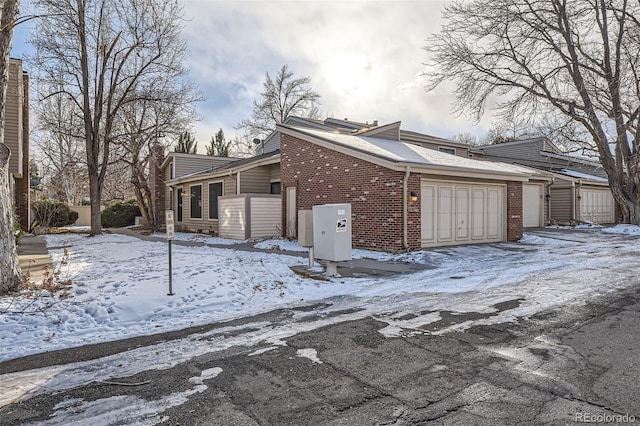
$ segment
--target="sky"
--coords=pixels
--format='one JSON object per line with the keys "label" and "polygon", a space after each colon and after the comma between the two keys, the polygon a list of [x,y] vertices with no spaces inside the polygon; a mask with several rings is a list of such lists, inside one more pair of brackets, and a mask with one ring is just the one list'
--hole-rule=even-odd
{"label": "sky", "polygon": [[[258,98],[267,72],[273,76],[285,64],[298,76],[310,76],[312,88],[321,95],[321,112],[326,116],[369,122],[376,120],[381,124],[402,121],[403,128],[442,137],[450,137],[467,131],[481,138],[490,127],[490,117],[485,118],[475,127],[470,117],[452,115],[451,110],[452,85],[442,86],[429,94],[424,90],[428,80],[422,74],[429,59],[423,48],[428,37],[439,30],[442,23],[440,15],[446,1],[425,0],[405,1],[373,1],[369,0],[329,1],[298,0],[294,1],[251,1],[181,0],[185,11],[184,37],[188,45],[188,63],[191,78],[201,89],[206,99],[197,107],[201,120],[195,124],[195,133],[201,150],[215,132],[221,127],[229,137],[235,133],[234,126],[243,119],[250,118],[253,100]],[[33,21],[16,28],[12,56],[21,58],[31,49],[27,42],[29,33],[35,25]],[[22,15],[31,12],[30,2],[22,0]]]}
{"label": "sky", "polygon": [[[394,255],[353,249],[352,256],[426,264],[424,271],[385,277],[333,277],[324,282],[296,275],[288,266],[307,264],[305,248],[286,240],[269,240],[255,244],[256,248],[273,248],[302,252],[300,258],[280,252],[252,252],[235,249],[235,241],[198,234],[176,233],[173,248],[173,296],[167,296],[168,269],[166,235],[157,233],[157,241],[143,241],[131,236],[107,234],[91,238],[79,233],[46,235],[47,245],[60,280],[72,280],[66,297],[45,293],[31,299],[26,291],[16,297],[0,297],[0,362],[42,352],[213,323],[220,326],[209,331],[130,350],[94,360],[0,374],[0,406],[40,393],[61,391],[95,381],[109,381],[150,370],[164,370],[201,355],[234,348],[250,357],[285,346],[292,336],[334,324],[372,317],[384,325],[378,332],[387,339],[425,331],[425,327],[443,320],[440,312],[483,313],[454,324],[441,323],[430,331],[431,335],[465,330],[475,326],[517,321],[548,309],[561,308],[569,310],[599,296],[633,286],[640,269],[638,263],[620,262],[621,257],[636,256],[640,242],[640,226],[620,225],[608,228],[581,225],[563,232],[547,229],[524,235],[521,242],[447,247]],[[111,400],[107,399],[63,401],[47,424],[107,424],[103,416],[120,416],[117,423],[155,424],[131,420],[159,414],[169,407],[183,404],[198,388],[189,393],[151,401]],[[288,308],[287,315],[253,317],[233,325],[224,321],[279,309]],[[315,348],[303,348],[296,355],[321,363]],[[218,368],[193,378],[195,385],[222,372]],[[520,302],[507,309],[497,309],[499,303],[516,300]],[[192,241],[219,245],[192,247],[183,245]]]}

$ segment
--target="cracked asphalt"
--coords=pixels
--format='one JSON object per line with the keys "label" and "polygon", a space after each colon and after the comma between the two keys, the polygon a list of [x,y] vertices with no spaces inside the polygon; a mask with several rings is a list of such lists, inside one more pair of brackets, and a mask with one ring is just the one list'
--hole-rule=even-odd
{"label": "cracked asphalt", "polygon": [[[85,383],[71,388],[45,392],[0,408],[0,425],[45,424],[97,424],[238,425],[461,425],[572,424],[586,420],[640,421],[640,286],[602,296],[581,306],[542,312],[527,320],[489,325],[479,325],[463,331],[438,332],[454,323],[482,317],[482,313],[439,312],[443,320],[395,337],[384,337],[379,331],[388,324],[370,317],[338,322],[287,337],[283,344],[231,345],[226,349],[207,352],[163,370],[152,369],[102,382]],[[86,360],[195,335],[200,339],[221,325],[187,330],[43,354],[0,364],[0,374]],[[234,337],[241,338],[259,321],[283,323],[296,320],[291,310],[280,310],[224,324],[238,327]],[[323,304],[300,308],[317,316],[307,316],[303,321],[316,321],[326,317]],[[499,310],[511,310],[521,302],[513,299],[494,307]],[[300,356],[313,347],[313,356]],[[63,408],[68,417],[57,416]]]}

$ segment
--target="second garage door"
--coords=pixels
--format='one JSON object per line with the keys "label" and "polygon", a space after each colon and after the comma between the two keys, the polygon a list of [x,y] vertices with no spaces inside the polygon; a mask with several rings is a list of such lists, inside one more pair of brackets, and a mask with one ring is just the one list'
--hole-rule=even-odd
{"label": "second garage door", "polygon": [[422,247],[457,244],[465,244],[503,241],[504,217],[504,186],[496,185],[477,185],[449,182],[421,181],[421,217]]}
{"label": "second garage door", "polygon": [[580,212],[579,213],[579,219],[582,221],[588,221],[599,224],[606,223],[615,223],[615,205],[613,197],[609,189],[588,189],[582,188],[580,192],[579,203]]}

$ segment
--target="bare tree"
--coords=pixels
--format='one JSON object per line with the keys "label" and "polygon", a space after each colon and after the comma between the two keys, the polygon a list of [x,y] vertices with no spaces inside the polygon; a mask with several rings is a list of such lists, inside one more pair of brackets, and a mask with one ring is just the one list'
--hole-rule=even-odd
{"label": "bare tree", "polygon": [[537,118],[548,114],[562,114],[577,124],[589,138],[584,140],[597,151],[613,194],[622,211],[624,221],[640,225],[640,208],[638,192],[640,179],[640,2],[624,0],[478,0],[466,2],[456,2],[445,8],[443,30],[429,39],[425,49],[430,55],[430,68],[426,73],[430,80],[428,91],[449,80],[457,83],[455,94],[457,111],[471,112],[476,118],[482,116],[488,103],[500,99],[495,106],[504,116]]}
{"label": "bare tree", "polygon": [[34,0],[35,6],[42,16],[30,40],[35,47],[41,89],[46,90],[58,84],[62,72],[62,90],[40,93],[42,99],[61,94],[74,103],[75,113],[82,117],[91,204],[91,235],[101,234],[100,209],[104,181],[112,157],[110,152],[118,116],[125,106],[147,95],[137,90],[142,81],[160,79],[176,67],[182,67],[181,61],[186,47],[180,37],[182,25],[182,9],[175,0]]}
{"label": "bare tree", "polygon": [[181,78],[185,72],[181,70],[176,70],[175,78],[166,78],[162,81],[153,82],[151,86],[145,89],[154,95],[126,106],[123,110],[119,127],[124,133],[116,139],[118,144],[124,149],[125,153],[121,158],[122,163],[127,165],[131,184],[146,227],[155,230],[158,225],[159,214],[153,202],[148,180],[149,176],[149,161],[155,153],[154,147],[161,146],[165,149],[170,145],[170,140],[178,134],[190,136],[188,132],[180,134],[180,130],[194,122],[196,116],[195,103],[202,99],[199,91],[195,86]]}
{"label": "bare tree", "polygon": [[250,139],[256,138],[265,139],[275,128],[276,124],[282,123],[288,116],[293,115],[311,118],[319,118],[320,95],[311,89],[309,77],[294,78],[294,74],[285,64],[273,80],[267,71],[260,100],[254,100],[253,105],[252,117],[241,121],[235,128],[244,131]]}
{"label": "bare tree", "polygon": [[17,288],[21,278],[21,273],[13,231],[12,198],[10,188],[9,165],[10,150],[4,143],[5,110],[9,68],[9,60],[12,41],[13,31],[18,13],[18,0],[4,0],[0,9],[0,295]]}

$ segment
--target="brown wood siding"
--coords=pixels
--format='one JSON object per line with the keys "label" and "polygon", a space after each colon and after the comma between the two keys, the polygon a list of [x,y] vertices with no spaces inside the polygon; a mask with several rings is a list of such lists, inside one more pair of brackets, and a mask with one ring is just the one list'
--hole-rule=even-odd
{"label": "brown wood siding", "polygon": [[214,157],[203,155],[180,155],[173,158],[175,162],[175,179],[189,174],[208,169],[208,168],[221,166],[235,160],[233,159]]}
{"label": "brown wood siding", "polygon": [[240,193],[263,193],[270,194],[270,188],[271,174],[269,166],[264,166],[260,167],[257,167],[240,173]]}
{"label": "brown wood siding", "polygon": [[275,164],[271,165],[270,170],[270,181],[280,181],[281,179],[281,172],[280,163]]}
{"label": "brown wood siding", "polygon": [[550,191],[551,197],[550,201],[551,205],[551,221],[560,222],[566,222],[573,219],[572,202],[572,187],[560,187],[552,186]]}
{"label": "brown wood siding", "polygon": [[509,143],[492,145],[488,147],[480,147],[486,155],[490,156],[510,158],[512,159],[535,160],[541,159],[540,151],[543,149],[543,139],[534,140],[529,143],[517,143],[513,144]]}
{"label": "brown wood siding", "polygon": [[23,100],[22,87],[22,65],[21,61],[11,59],[9,63],[9,78],[7,88],[5,111],[4,143],[8,146],[11,151],[9,163],[9,173],[22,176],[22,106]]}

